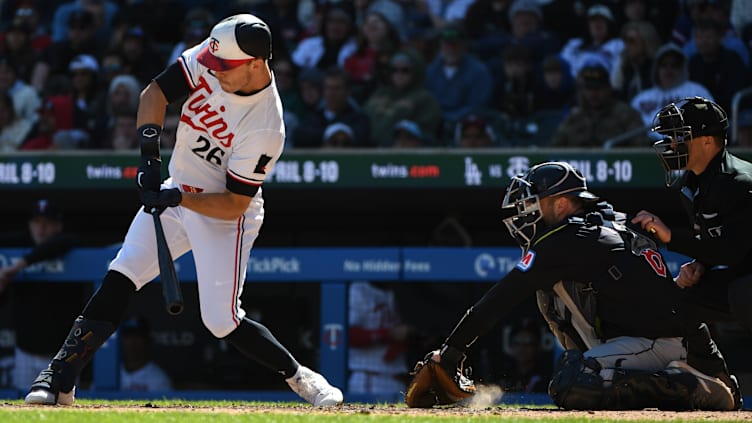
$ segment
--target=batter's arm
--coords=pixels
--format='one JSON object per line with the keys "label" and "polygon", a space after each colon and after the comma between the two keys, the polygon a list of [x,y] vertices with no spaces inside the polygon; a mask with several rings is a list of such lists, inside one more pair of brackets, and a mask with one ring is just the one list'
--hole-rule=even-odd
{"label": "batter's arm", "polygon": [[155,124],[162,128],[165,119],[166,109],[168,102],[163,92],[158,83],[151,81],[142,91],[140,95],[140,100],[137,113],[137,127],[147,124]]}
{"label": "batter's arm", "polygon": [[231,192],[227,189],[224,193],[190,193],[186,192],[182,193],[182,200],[180,205],[198,213],[211,217],[219,219],[234,220],[241,216],[247,209],[251,201],[252,197]]}

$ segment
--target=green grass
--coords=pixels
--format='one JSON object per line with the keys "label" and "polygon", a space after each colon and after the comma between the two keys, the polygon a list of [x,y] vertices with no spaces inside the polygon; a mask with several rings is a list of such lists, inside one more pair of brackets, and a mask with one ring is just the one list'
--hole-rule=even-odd
{"label": "green grass", "polygon": [[[204,422],[214,423],[237,422],[293,423],[300,422],[328,423],[375,422],[382,423],[475,422],[493,422],[498,423],[546,421],[561,423],[585,422],[594,423],[624,421],[612,414],[559,412],[548,407],[540,407],[540,414],[522,412],[516,407],[493,407],[476,411],[452,408],[425,410],[406,409],[405,404],[346,404],[343,408],[323,409],[314,408],[300,403],[272,403],[229,401],[201,401],[167,400],[150,401],[118,400],[110,401],[79,399],[74,407],[26,407],[22,400],[0,401],[0,423],[31,422],[78,423],[129,423],[133,422],[180,423]],[[656,416],[631,416],[629,422],[699,422],[708,420],[708,413],[682,413],[663,415],[657,412]],[[715,422],[731,422],[741,420],[739,415],[716,415],[711,420]],[[744,415],[741,419],[748,420],[752,415]]]}

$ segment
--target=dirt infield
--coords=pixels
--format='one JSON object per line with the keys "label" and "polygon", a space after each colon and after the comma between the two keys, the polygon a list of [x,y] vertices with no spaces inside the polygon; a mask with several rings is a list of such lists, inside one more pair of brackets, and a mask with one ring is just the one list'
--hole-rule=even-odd
{"label": "dirt infield", "polygon": [[[697,411],[693,412],[674,412],[649,409],[637,411],[570,411],[555,409],[498,406],[482,408],[442,407],[427,409],[410,409],[402,405],[347,404],[338,407],[324,408],[316,408],[305,405],[282,404],[278,406],[264,405],[193,406],[188,403],[165,406],[158,406],[148,402],[143,403],[126,406],[120,405],[76,405],[69,407],[50,407],[49,410],[64,410],[117,411],[156,412],[177,411],[195,413],[222,414],[246,414],[250,413],[269,414],[360,414],[368,415],[445,416],[467,417],[476,416],[497,416],[501,419],[559,420],[569,418],[584,420],[596,419],[601,420],[609,420],[700,421],[725,421],[752,422],[752,411],[718,412]],[[14,404],[5,402],[0,407],[4,409],[35,407],[22,404]]]}

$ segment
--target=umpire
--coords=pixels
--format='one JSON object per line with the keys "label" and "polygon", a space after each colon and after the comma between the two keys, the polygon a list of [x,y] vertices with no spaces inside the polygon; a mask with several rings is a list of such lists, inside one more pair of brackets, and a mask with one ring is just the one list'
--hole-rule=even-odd
{"label": "umpire", "polygon": [[664,136],[654,146],[666,172],[666,185],[678,192],[689,217],[690,227],[669,227],[655,215],[645,210],[640,211],[632,221],[649,231],[669,249],[693,258],[692,262],[683,265],[675,281],[683,290],[685,306],[696,321],[736,321],[752,332],[752,226],[749,221],[752,211],[752,164],[735,156],[726,150],[728,121],[726,113],[719,105],[705,98],[693,97],[666,105],[656,116],[652,130]]}
{"label": "umpire", "polygon": [[[548,390],[555,404],[568,409],[640,409],[648,407],[681,410],[695,409],[730,410],[739,408],[738,390],[710,336],[706,325],[689,325],[676,313],[681,291],[675,284],[662,256],[650,238],[626,227],[626,217],[588,191],[584,177],[566,162],[547,162],[532,167],[527,174],[513,178],[503,201],[503,221],[524,252],[519,264],[467,311],[440,349],[428,354],[423,367],[435,368],[437,362],[444,373],[455,376],[454,381],[463,389],[469,384],[461,377],[465,351],[481,335],[489,330],[509,309],[527,297],[537,296],[539,309],[566,350],[558,364]],[[411,384],[406,395],[408,405],[421,407],[433,405],[431,392],[425,397]],[[457,395],[452,394],[446,403],[456,401]]]}

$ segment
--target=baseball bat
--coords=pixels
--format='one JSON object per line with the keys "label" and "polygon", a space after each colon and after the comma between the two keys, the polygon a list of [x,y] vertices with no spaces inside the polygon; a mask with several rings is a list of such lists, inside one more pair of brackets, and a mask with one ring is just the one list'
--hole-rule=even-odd
{"label": "baseball bat", "polygon": [[173,261],[166,239],[158,210],[155,207],[152,212],[156,235],[158,259],[160,272],[160,277],[162,285],[164,298],[167,312],[171,315],[178,315],[182,313],[184,306],[182,294],[177,277]]}

